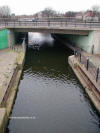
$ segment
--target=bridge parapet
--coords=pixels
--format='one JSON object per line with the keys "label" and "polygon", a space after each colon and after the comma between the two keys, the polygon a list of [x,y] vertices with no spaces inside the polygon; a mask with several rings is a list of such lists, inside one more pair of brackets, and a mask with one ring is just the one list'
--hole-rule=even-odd
{"label": "bridge parapet", "polygon": [[25,27],[29,28],[27,27],[31,28],[36,27],[34,28],[38,27],[37,28],[39,27],[44,28],[50,27],[48,28],[56,28],[60,29],[58,28],[69,29],[84,30],[100,30],[100,23],[98,22],[87,22],[81,21],[83,22],[73,21],[68,21],[62,20],[58,21],[54,20],[56,21],[48,20],[42,21],[44,20],[40,21],[14,21],[8,22],[10,21],[0,22],[0,26],[2,26],[8,28],[18,28]]}

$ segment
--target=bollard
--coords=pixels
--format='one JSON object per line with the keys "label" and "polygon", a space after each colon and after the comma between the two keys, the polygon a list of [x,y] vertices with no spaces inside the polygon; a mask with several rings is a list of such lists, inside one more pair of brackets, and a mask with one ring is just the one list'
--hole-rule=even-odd
{"label": "bollard", "polygon": [[94,45],[92,45],[92,54],[94,54]]}
{"label": "bollard", "polygon": [[87,58],[87,62],[86,67],[88,72],[89,64],[89,58]]}
{"label": "bollard", "polygon": [[76,50],[74,48],[74,55],[76,58]]}
{"label": "bollard", "polygon": [[77,52],[74,48],[74,56],[77,57]]}
{"label": "bollard", "polygon": [[80,63],[81,61],[81,52],[80,54]]}
{"label": "bollard", "polygon": [[97,83],[98,80],[99,72],[99,68],[97,68],[96,80]]}

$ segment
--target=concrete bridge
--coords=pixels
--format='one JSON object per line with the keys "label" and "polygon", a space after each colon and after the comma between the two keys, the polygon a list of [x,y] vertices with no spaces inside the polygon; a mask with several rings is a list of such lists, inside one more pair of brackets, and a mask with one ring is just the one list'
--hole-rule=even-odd
{"label": "concrete bridge", "polygon": [[8,35],[9,45],[14,44],[14,40],[15,33],[23,33],[27,34],[29,32],[42,32],[49,33],[53,34],[64,35],[70,43],[74,44],[87,52],[91,53],[93,47],[94,49],[94,53],[96,54],[100,54],[100,23],[98,22],[90,22],[68,21],[63,20],[58,21],[47,20],[43,21],[33,21],[35,22],[29,21],[15,21],[7,22],[9,21],[3,22],[0,25],[0,26],[3,30],[5,28],[7,29],[9,34]]}

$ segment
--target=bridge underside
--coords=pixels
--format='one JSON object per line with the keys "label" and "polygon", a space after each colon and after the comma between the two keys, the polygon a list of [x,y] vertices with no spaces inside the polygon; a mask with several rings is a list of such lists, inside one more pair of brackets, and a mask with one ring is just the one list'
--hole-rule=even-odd
{"label": "bridge underside", "polygon": [[[100,31],[95,31],[89,30],[91,31],[84,29],[86,30],[79,29],[81,30],[77,29],[73,29],[75,28],[71,29],[56,28],[44,27],[46,28],[40,27],[36,28],[35,26],[34,28],[30,27],[30,28],[26,26],[26,28],[24,27],[20,27],[22,28],[18,27],[16,28],[12,27],[12,28],[10,27],[6,28],[10,31],[13,31],[10,33],[16,34],[14,33],[18,33],[18,36],[22,33],[23,35],[24,33],[27,34],[23,36],[27,37],[25,36],[29,33],[27,32],[34,32],[47,33],[56,34],[64,36],[65,34],[65,38],[69,41],[67,42],[70,42],[70,44],[73,44],[78,47],[89,53],[91,53],[93,47],[94,49],[94,54],[100,54]],[[12,41],[8,41],[11,42],[8,44],[11,44]],[[11,37],[8,38],[13,38],[11,34]],[[23,38],[24,37],[17,37],[19,38]],[[7,40],[11,40],[13,39],[9,39]]]}
{"label": "bridge underside", "polygon": [[89,31],[87,30],[81,30],[77,29],[79,30],[73,29],[64,29],[60,28],[58,29],[54,28],[56,29],[52,28],[31,28],[33,27],[29,28],[26,27],[22,28],[7,28],[14,31],[15,32],[35,32],[48,33],[61,34],[69,34],[73,35],[71,34],[76,35],[88,35],[89,33]]}

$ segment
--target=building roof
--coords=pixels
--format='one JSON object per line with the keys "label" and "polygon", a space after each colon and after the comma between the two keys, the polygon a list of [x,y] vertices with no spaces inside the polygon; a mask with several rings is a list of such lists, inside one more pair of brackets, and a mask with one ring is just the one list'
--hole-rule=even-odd
{"label": "building roof", "polygon": [[95,17],[95,15],[92,11],[88,11],[84,13],[84,17]]}

